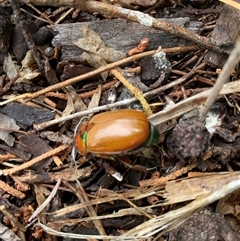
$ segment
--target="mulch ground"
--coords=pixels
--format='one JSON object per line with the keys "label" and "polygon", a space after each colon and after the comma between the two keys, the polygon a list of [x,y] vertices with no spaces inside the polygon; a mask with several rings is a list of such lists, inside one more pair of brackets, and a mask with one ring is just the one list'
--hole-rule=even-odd
{"label": "mulch ground", "polygon": [[[240,100],[239,60],[240,48],[237,44],[240,22],[238,9],[219,1],[198,0],[194,1],[148,1],[144,0],[62,1],[41,0],[21,1],[0,1],[0,212],[0,240],[150,240],[167,241],[240,240],[239,227],[239,214]],[[87,121],[89,129],[86,133],[88,156],[81,152],[80,140],[74,140]],[[124,114],[120,109],[135,109],[145,113],[145,126],[140,125],[139,117]],[[159,133],[159,139],[147,147],[148,132],[151,126]],[[105,112],[104,125],[97,124],[92,117]],[[104,153],[115,146],[122,151]],[[133,135],[133,128],[140,130],[140,134]],[[92,129],[91,120],[96,124],[96,129]],[[133,150],[127,148],[135,142]],[[98,144],[92,147],[95,137]],[[113,122],[113,129],[107,129]],[[96,154],[95,149],[101,150]]]}

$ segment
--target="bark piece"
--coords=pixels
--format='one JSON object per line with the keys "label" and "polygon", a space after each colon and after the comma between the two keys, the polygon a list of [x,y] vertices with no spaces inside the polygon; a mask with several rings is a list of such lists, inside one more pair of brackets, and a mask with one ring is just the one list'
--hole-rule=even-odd
{"label": "bark piece", "polygon": [[15,121],[24,125],[25,126],[30,126],[34,123],[40,123],[48,121],[53,119],[54,117],[54,112],[46,110],[39,108],[33,107],[26,105],[12,102],[0,108],[0,112],[1,112],[15,120]]}
{"label": "bark piece", "polygon": [[[59,68],[63,67],[63,70],[60,78],[62,81],[67,79],[72,78],[76,76],[84,74],[88,72],[93,71],[93,68],[91,67],[80,64],[71,63],[67,62],[60,62],[59,64]],[[65,63],[65,67],[64,65]]]}
{"label": "bark piece", "polygon": [[[18,62],[20,63],[25,56],[28,50],[29,49],[25,39],[22,33],[22,31],[18,23],[14,28],[13,31],[12,35],[11,44],[14,54],[16,57]],[[33,36],[34,41],[37,46],[42,46],[49,43],[50,42],[52,38],[52,34],[51,33],[45,26],[40,28],[36,31],[37,27],[38,28],[35,24],[31,23],[28,26],[28,30]]]}
{"label": "bark piece", "polygon": [[[22,146],[23,150],[30,153],[35,157],[39,156],[48,151],[52,149],[45,141],[34,134],[33,134],[29,133],[31,134],[21,135],[19,138],[20,143]],[[51,158],[47,158],[47,159],[41,162],[34,165],[34,168],[40,171],[43,169],[45,169],[49,168],[49,166],[53,159]]]}
{"label": "bark piece", "polygon": [[14,145],[13,147],[7,146],[9,145],[0,144],[0,150],[4,150],[16,156],[17,156],[23,160],[29,160],[31,158],[31,154],[22,150],[23,149],[20,149],[18,145]]}
{"label": "bark piece", "polygon": [[4,59],[7,55],[8,48],[12,30],[13,28],[10,18],[6,13],[6,12],[7,11],[2,8],[0,8],[0,63],[2,64]]}
{"label": "bark piece", "polygon": [[[218,20],[213,31],[211,39],[211,42],[219,46],[228,48],[232,48],[234,45],[239,33],[240,19],[239,10],[232,7],[228,5],[225,5],[222,10]],[[208,64],[209,64],[214,67],[222,67],[226,61],[228,57],[228,55],[224,53],[218,53],[211,51],[209,51],[206,59]]]}
{"label": "bark piece", "polygon": [[[182,39],[152,28],[139,24],[140,23],[129,22],[123,19],[105,19],[107,20],[69,24],[65,24],[55,25],[53,29],[55,33],[55,36],[52,42],[53,46],[62,46],[62,60],[82,60],[81,55],[83,51],[72,43],[80,38],[83,38],[82,27],[86,26],[91,29],[98,33],[101,38],[107,46],[126,53],[131,49],[137,46],[142,38],[146,37],[149,39],[149,43],[148,50],[157,49],[160,45],[164,48],[176,46],[183,46],[189,44],[190,42],[186,40]],[[188,19],[190,18],[176,18],[172,19],[163,19],[169,22],[174,23],[193,31],[199,31],[200,27],[202,26],[202,22],[193,22]]]}

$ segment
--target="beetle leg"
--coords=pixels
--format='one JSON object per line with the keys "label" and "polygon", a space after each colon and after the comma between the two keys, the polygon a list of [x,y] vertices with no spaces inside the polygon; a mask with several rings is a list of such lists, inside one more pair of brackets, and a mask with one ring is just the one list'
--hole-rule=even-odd
{"label": "beetle leg", "polygon": [[102,164],[102,165],[108,174],[109,174],[116,179],[116,180],[121,181],[123,180],[123,176],[112,167],[109,163],[104,161]]}
{"label": "beetle leg", "polygon": [[148,170],[147,168],[141,165],[132,165],[132,163],[128,157],[126,156],[122,156],[118,158],[120,159],[118,160],[120,160],[122,164],[131,169],[143,172],[147,172]]}
{"label": "beetle leg", "polygon": [[115,161],[115,156],[113,155],[107,155],[99,154],[95,154],[94,156],[99,158],[108,160]]}

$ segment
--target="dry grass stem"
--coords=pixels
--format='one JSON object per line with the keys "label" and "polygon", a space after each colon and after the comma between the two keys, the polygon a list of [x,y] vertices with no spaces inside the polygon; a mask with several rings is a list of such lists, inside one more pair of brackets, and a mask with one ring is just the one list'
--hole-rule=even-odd
{"label": "dry grass stem", "polygon": [[[97,214],[93,206],[91,205],[85,207],[87,212],[90,218],[91,216],[93,219],[92,221],[98,231],[100,235],[106,235],[106,233],[103,226],[100,220],[96,219],[97,215]],[[70,188],[75,192],[77,197],[78,197],[80,202],[83,203],[89,203],[90,200],[89,199],[85,191],[80,182],[76,179],[77,185],[77,189],[75,190],[69,185],[65,182],[68,186]]]}
{"label": "dry grass stem", "polygon": [[[206,99],[207,99],[211,92],[212,88],[208,89],[210,90],[206,90],[200,93],[183,100],[174,105],[155,114],[150,117],[149,118],[152,124],[156,126],[160,132],[164,132],[166,130],[162,129],[162,125],[172,119],[180,116],[192,110],[205,103]],[[240,92],[240,80],[238,80],[225,84],[219,93],[218,98],[219,98],[224,95],[233,93]]]}
{"label": "dry grass stem", "polygon": [[90,240],[88,239],[106,240],[110,240],[119,241],[123,240],[128,241],[139,241],[140,238],[145,239],[143,238],[147,238],[143,236],[142,237],[138,238],[132,237],[131,236],[127,237],[116,236],[104,235],[85,235],[70,233],[59,232],[53,229],[52,229],[45,225],[41,223],[38,223],[37,226],[40,226],[43,230],[49,234],[60,237],[63,237],[68,238]]}
{"label": "dry grass stem", "polygon": [[239,10],[240,10],[240,4],[238,2],[231,0],[218,0],[225,3]]}
{"label": "dry grass stem", "polygon": [[214,103],[216,99],[218,96],[219,92],[223,86],[230,76],[232,71],[240,61],[240,43],[237,43],[235,47],[231,53],[220,74],[214,86],[211,90],[202,110],[202,112],[199,120],[203,122],[205,119],[208,112]]}
{"label": "dry grass stem", "polygon": [[240,177],[239,173],[235,174],[231,172],[228,177],[225,178],[225,183],[216,190],[213,191],[204,195],[201,195],[189,204],[183,207],[176,210],[170,211],[162,215],[151,219],[143,223],[121,235],[123,237],[133,236],[137,238],[143,236],[151,237],[155,234],[160,232],[164,233],[177,227],[188,219],[194,213],[204,207],[226,196],[231,193],[240,188],[240,183],[239,181]]}
{"label": "dry grass stem", "polygon": [[110,73],[114,75],[117,79],[121,81],[122,85],[123,83],[125,87],[129,89],[136,98],[137,99],[138,99],[141,104],[147,115],[147,116],[151,116],[153,114],[151,109],[149,105],[143,95],[142,91],[141,91],[126,80],[126,79],[117,69],[114,69],[110,70]]}
{"label": "dry grass stem", "polygon": [[35,218],[37,217],[40,212],[42,212],[42,211],[49,203],[54,197],[56,195],[58,188],[59,187],[61,183],[61,179],[59,179],[53,189],[49,196],[45,200],[41,205],[42,206],[39,206],[31,216],[28,221],[29,222],[30,222]]}
{"label": "dry grass stem", "polygon": [[100,197],[94,199],[87,202],[74,205],[65,207],[61,209],[54,212],[53,214],[55,217],[63,215],[70,212],[73,212],[82,208],[84,208],[88,206],[98,205],[103,203],[112,202],[118,200],[124,200],[128,199],[137,200],[148,197],[148,196],[155,195],[158,189],[152,189],[150,188],[145,190],[131,189],[125,192],[120,195],[113,191],[105,189],[101,189],[101,191],[99,195]]}

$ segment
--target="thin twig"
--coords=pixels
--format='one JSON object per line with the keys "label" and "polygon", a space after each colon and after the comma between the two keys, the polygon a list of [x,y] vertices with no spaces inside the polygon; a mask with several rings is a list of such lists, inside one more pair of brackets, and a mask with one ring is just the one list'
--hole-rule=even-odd
{"label": "thin twig", "polygon": [[231,53],[221,72],[206,101],[202,110],[202,112],[199,120],[203,122],[205,119],[208,112],[212,106],[216,99],[222,87],[229,77],[230,77],[231,73],[240,60],[240,43],[237,43],[235,47]]}
{"label": "thin twig", "polygon": [[35,11],[47,21],[50,25],[54,25],[54,22],[46,15],[40,11],[31,4],[29,3],[25,3],[27,6],[31,8]]}
{"label": "thin twig", "polygon": [[[34,129],[38,130],[39,131],[44,129],[50,126],[76,118],[95,113],[113,108],[119,107],[125,105],[127,105],[136,101],[138,100],[135,98],[129,98],[131,99],[124,100],[111,104],[103,105],[98,107],[92,108],[92,109],[76,113],[63,117],[46,122],[39,124],[34,124]],[[189,73],[172,82],[169,83],[156,89],[143,94],[144,98],[145,97],[156,95],[166,90],[182,83],[188,79],[193,77],[196,73],[194,71],[190,71]],[[196,69],[201,69],[206,65],[203,63],[196,67]]]}
{"label": "thin twig", "polygon": [[12,174],[22,170],[26,169],[35,164],[45,159],[55,155],[65,150],[70,146],[67,145],[62,145],[45,153],[40,156],[36,157],[29,161],[20,165],[10,169],[6,169],[2,170],[2,175],[6,176],[8,175],[12,175]]}
{"label": "thin twig", "polygon": [[98,1],[90,0],[87,1],[85,0],[59,1],[53,0],[21,0],[24,2],[30,2],[34,5],[38,5],[43,6],[47,5],[54,6],[66,6],[71,7],[80,8],[90,12],[96,12],[104,16],[118,18],[122,18],[130,21],[137,22],[143,25],[155,28],[156,29],[161,30],[168,33],[191,41],[195,43],[204,48],[207,48],[217,52],[223,52],[223,50],[217,46],[211,43],[210,39],[206,37],[201,36],[194,32],[186,29],[175,24],[168,23],[162,20],[154,18],[147,14],[137,11],[127,9],[106,3]]}
{"label": "thin twig", "polygon": [[58,24],[66,18],[70,13],[74,11],[74,8],[71,8],[61,16],[55,23],[56,24]]}
{"label": "thin twig", "polygon": [[26,196],[25,194],[15,189],[4,182],[0,180],[0,188],[11,195],[20,199],[24,199]]}
{"label": "thin twig", "polygon": [[19,2],[15,0],[12,0],[11,3],[13,9],[16,17],[16,23],[17,21],[21,29],[23,35],[25,39],[29,49],[32,51],[34,59],[38,66],[39,69],[43,74],[44,72],[43,60],[42,57],[38,51],[33,39],[32,35],[28,32],[28,29],[26,21],[21,17],[21,12],[19,6]]}
{"label": "thin twig", "polygon": [[[155,54],[157,50],[153,50],[151,51],[150,51],[138,54],[110,64],[101,67],[95,70],[85,74],[69,79],[63,82],[58,83],[45,88],[41,90],[34,93],[27,93],[14,97],[2,102],[0,102],[0,106],[2,106],[10,102],[12,102],[20,99],[31,98],[36,98],[46,93],[60,89],[69,85],[71,85],[83,80],[85,80],[92,77],[102,73],[103,72],[108,70],[113,69],[119,66],[127,63],[136,61],[137,60],[145,57],[150,56]],[[199,48],[196,46],[188,46],[186,47],[178,47],[162,49],[162,51],[166,52],[168,54],[173,53],[178,54],[176,53],[180,53],[197,50]]]}
{"label": "thin twig", "polygon": [[224,2],[224,3],[229,5],[239,10],[240,10],[240,4],[238,2],[231,0],[220,0],[218,1]]}

